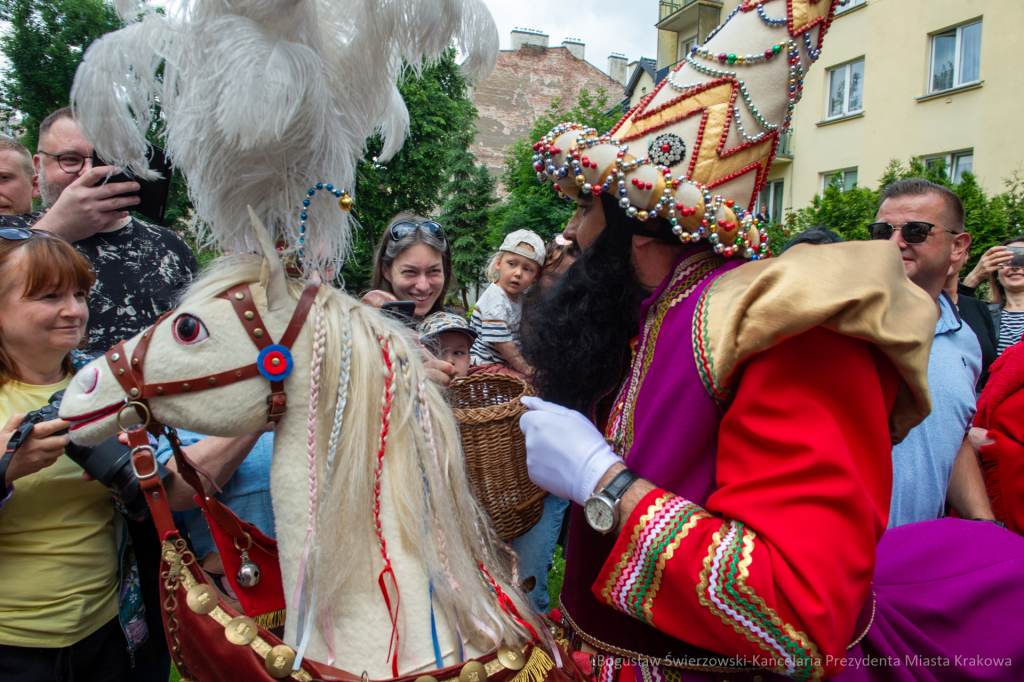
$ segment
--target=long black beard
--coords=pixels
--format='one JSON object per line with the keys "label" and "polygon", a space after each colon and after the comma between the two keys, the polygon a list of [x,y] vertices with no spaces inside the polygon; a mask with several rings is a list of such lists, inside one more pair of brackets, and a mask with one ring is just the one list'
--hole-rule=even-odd
{"label": "long black beard", "polygon": [[594,403],[615,386],[620,376],[628,343],[638,333],[640,306],[647,294],[641,285],[632,262],[632,236],[621,210],[612,202],[603,202],[607,226],[593,245],[570,266],[555,284],[537,293],[525,302],[521,330],[522,351],[525,359],[536,371],[533,384],[541,397],[588,415]]}

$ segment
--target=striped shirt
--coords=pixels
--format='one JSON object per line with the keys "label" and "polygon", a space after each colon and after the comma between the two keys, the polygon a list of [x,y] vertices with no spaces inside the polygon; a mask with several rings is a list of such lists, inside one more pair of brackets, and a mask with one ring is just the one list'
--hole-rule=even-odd
{"label": "striped shirt", "polygon": [[1006,348],[1021,341],[1024,330],[1024,311],[1008,311],[1004,309],[1001,311],[997,355],[1001,355]]}
{"label": "striped shirt", "polygon": [[471,348],[471,360],[473,366],[497,363],[507,364],[506,360],[497,348],[495,344],[512,341],[519,347],[520,341],[518,334],[521,316],[521,302],[512,302],[505,292],[496,283],[492,283],[477,301],[471,319],[470,326],[478,335]]}

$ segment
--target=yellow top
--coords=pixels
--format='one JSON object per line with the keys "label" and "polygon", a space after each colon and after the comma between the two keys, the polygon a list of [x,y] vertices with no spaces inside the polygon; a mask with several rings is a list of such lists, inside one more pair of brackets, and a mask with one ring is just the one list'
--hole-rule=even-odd
{"label": "yellow top", "polygon": [[[113,521],[115,513],[110,492],[98,482],[82,481],[82,469],[68,457],[62,456],[50,467],[16,480],[12,497],[0,512],[0,569],[4,577],[0,589],[0,645],[53,648],[68,646],[85,638],[117,615],[119,574]],[[45,405],[51,394],[69,385],[70,377],[56,384],[41,386],[10,382],[0,388],[0,424],[4,424],[14,413],[32,411]]]}

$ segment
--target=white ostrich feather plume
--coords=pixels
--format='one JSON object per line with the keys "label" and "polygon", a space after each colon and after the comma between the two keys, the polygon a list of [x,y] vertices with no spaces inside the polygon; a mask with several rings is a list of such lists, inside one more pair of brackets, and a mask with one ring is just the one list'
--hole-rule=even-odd
{"label": "white ostrich feather plume", "polygon": [[[141,177],[149,177],[147,132],[155,127],[172,162],[185,174],[198,219],[208,225],[213,239],[228,250],[255,243],[246,206],[251,206],[275,239],[284,239],[293,251],[299,250],[301,202],[316,183],[330,184],[355,196],[355,169],[368,137],[378,132],[384,137],[383,161],[399,150],[409,130],[409,114],[396,85],[406,64],[418,72],[424,60],[436,60],[454,40],[467,57],[461,68],[470,79],[482,79],[495,67],[498,48],[497,28],[481,0],[186,0],[170,15],[162,15],[132,0],[117,0],[117,10],[131,24],[92,43],[75,77],[72,100],[81,129],[102,157]],[[348,255],[351,216],[339,208],[336,198],[319,191],[310,203],[304,252],[307,270]]]}

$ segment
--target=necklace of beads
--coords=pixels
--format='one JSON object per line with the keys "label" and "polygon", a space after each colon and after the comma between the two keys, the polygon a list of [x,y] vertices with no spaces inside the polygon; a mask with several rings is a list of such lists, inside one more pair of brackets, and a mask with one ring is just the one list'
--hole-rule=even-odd
{"label": "necklace of beads", "polygon": [[757,6],[757,11],[762,20],[768,25],[775,27],[785,25],[787,24],[788,20],[787,18],[777,19],[772,19],[765,14],[762,3]]}
{"label": "necklace of beads", "polygon": [[305,242],[306,224],[308,217],[306,210],[310,205],[310,199],[315,195],[317,191],[325,190],[329,193],[334,194],[339,200],[339,207],[346,211],[350,211],[354,205],[354,201],[351,196],[347,191],[336,189],[330,184],[318,183],[315,187],[308,190],[307,197],[302,203],[303,209],[300,215],[300,233],[298,257],[303,257],[303,249]]}
{"label": "necklace of beads", "polygon": [[[737,72],[709,67],[698,62],[695,53],[691,49],[691,54],[687,55],[686,60],[689,65],[699,72],[715,78],[726,77],[735,78],[742,97],[751,113],[760,125],[767,130],[773,130],[778,128],[766,120],[756,108],[744,82],[738,78]],[[803,70],[799,57],[799,49],[794,41],[786,41],[789,51],[789,99],[786,116],[782,128],[782,132],[788,129],[792,119],[792,112],[802,93]]]}

